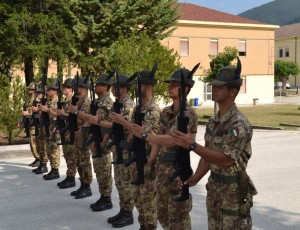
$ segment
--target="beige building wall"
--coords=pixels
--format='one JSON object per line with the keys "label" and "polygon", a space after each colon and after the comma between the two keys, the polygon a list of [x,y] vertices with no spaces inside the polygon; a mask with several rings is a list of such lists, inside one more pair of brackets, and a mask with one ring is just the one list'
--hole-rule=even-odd
{"label": "beige building wall", "polygon": [[180,39],[187,39],[189,44],[188,56],[181,56],[180,61],[183,67],[190,69],[197,63],[201,61],[201,68],[195,74],[196,83],[188,98],[199,98],[200,103],[208,104],[213,103],[205,98],[205,85],[202,81],[198,81],[199,76],[203,76],[203,70],[208,69],[210,60],[209,56],[210,52],[210,39],[218,39],[218,52],[222,52],[226,46],[238,47],[239,40],[246,40],[246,56],[239,56],[242,63],[242,75],[245,79],[245,92],[241,93],[237,99],[237,102],[248,104],[253,103],[253,99],[258,98],[261,103],[274,103],[274,31],[277,26],[265,25],[236,24],[232,23],[214,23],[206,22],[184,21],[179,21],[175,30],[171,36],[161,43],[175,50],[180,54]]}
{"label": "beige building wall", "polygon": [[[297,62],[300,68],[300,36],[297,37],[290,37],[277,39],[275,43],[275,60],[281,60],[292,61]],[[299,86],[300,86],[300,75],[299,73],[296,77],[290,76],[289,81],[292,87]],[[284,50],[283,57],[281,57],[279,55],[279,50],[282,49]],[[287,58],[285,54],[285,49],[288,48],[289,52],[289,56]]]}

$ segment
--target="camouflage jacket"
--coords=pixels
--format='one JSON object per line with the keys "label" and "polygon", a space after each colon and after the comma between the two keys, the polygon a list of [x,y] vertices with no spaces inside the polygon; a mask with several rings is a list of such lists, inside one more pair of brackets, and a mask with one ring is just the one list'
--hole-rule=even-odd
{"label": "camouflage jacket", "polygon": [[108,91],[106,94],[100,97],[96,100],[96,102],[98,105],[98,109],[97,113],[101,116],[101,120],[106,121],[111,121],[111,109],[113,104],[113,100],[111,99],[110,94]]}
{"label": "camouflage jacket", "polygon": [[69,105],[71,104],[72,96],[68,96],[70,97],[65,97],[64,100],[63,107],[62,105],[63,110],[67,113],[69,113]]}
{"label": "camouflage jacket", "polygon": [[[89,97],[87,96],[82,99],[81,99],[77,102],[78,110],[79,112],[88,113],[90,112],[90,105],[91,101]],[[80,127],[86,122],[78,117],[77,120],[77,128],[80,129]]]}
{"label": "camouflage jacket", "polygon": [[[51,110],[52,112],[56,110],[57,108],[58,96],[54,96],[52,99],[47,101],[48,107],[50,112]],[[49,112],[49,119],[52,120],[53,120],[57,118],[50,114]]]}

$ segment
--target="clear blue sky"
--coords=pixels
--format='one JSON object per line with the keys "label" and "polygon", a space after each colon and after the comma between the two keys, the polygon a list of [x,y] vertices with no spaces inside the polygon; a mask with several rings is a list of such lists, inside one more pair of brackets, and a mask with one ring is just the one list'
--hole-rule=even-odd
{"label": "clear blue sky", "polygon": [[250,9],[260,6],[269,2],[272,2],[272,0],[179,0],[179,2],[196,4],[201,6],[213,9],[227,13],[233,14],[236,15]]}

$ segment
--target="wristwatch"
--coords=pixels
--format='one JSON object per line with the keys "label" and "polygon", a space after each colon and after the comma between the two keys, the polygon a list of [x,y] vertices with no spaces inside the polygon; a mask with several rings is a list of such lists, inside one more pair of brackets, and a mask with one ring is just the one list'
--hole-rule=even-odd
{"label": "wristwatch", "polygon": [[191,151],[195,150],[197,143],[196,142],[192,142],[194,143],[190,144],[189,149]]}
{"label": "wristwatch", "polygon": [[141,136],[144,141],[147,137],[148,135],[148,134],[145,130],[144,132],[141,133]]}

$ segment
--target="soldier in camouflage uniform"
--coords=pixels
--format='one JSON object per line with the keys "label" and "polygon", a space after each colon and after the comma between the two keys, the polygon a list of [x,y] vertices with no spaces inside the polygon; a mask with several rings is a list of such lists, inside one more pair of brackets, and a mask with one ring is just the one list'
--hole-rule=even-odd
{"label": "soldier in camouflage uniform", "polygon": [[60,157],[60,150],[58,144],[60,139],[59,134],[55,131],[56,119],[57,114],[56,113],[58,99],[57,92],[58,87],[56,81],[53,81],[52,83],[47,86],[47,97],[48,95],[47,105],[42,105],[39,107],[41,111],[46,112],[49,114],[49,118],[50,122],[49,131],[50,135],[49,137],[45,137],[46,139],[45,147],[46,149],[47,155],[50,162],[51,170],[48,174],[42,177],[46,180],[50,180],[57,179],[61,176],[59,175]]}
{"label": "soldier in camouflage uniform", "polygon": [[240,78],[241,66],[239,58],[237,68],[229,66],[222,68],[218,74],[217,78],[210,83],[212,86],[212,99],[219,104],[219,110],[217,114],[210,119],[206,127],[205,140],[205,146],[196,143],[192,137],[179,132],[175,135],[175,143],[183,147],[191,149],[201,157],[198,167],[194,175],[184,183],[193,186],[210,170],[211,172],[206,186],[207,192],[207,198],[206,202],[208,215],[208,228],[211,230],[232,229],[247,230],[252,228],[252,223],[250,213],[250,209],[254,203],[252,198],[257,192],[251,180],[245,171],[247,166],[248,161],[252,154],[251,146],[252,130],[251,125],[247,119],[237,108],[234,102],[242,84],[242,79]]}
{"label": "soldier in camouflage uniform", "polygon": [[[34,127],[30,127],[30,135],[29,139],[30,147],[32,153],[35,160],[31,163],[28,165],[34,167],[38,167],[40,163],[39,156],[39,155],[36,142],[37,140],[34,134]],[[34,82],[32,82],[28,85],[26,94],[30,96],[27,107],[27,110],[22,112],[22,115],[32,117],[32,104],[34,100],[35,97],[34,92],[35,85]]]}
{"label": "soldier in camouflage uniform", "polygon": [[[111,217],[106,220],[110,223],[115,227],[123,227],[128,225],[133,224],[133,217],[127,218],[123,218],[123,213],[132,213],[134,206],[134,197],[133,191],[134,189],[131,183],[132,180],[133,166],[127,167],[124,165],[124,161],[129,160],[129,153],[127,149],[122,149],[122,156],[123,162],[117,163],[117,150],[115,144],[112,149],[113,157],[115,163],[114,166],[114,174],[115,184],[118,191],[119,197],[119,201],[120,209],[119,213]],[[121,112],[125,119],[129,121],[131,119],[135,104],[128,94],[130,87],[130,83],[128,82],[129,76],[125,74],[119,74],[119,92],[118,103],[122,103],[121,111],[117,111],[120,113]],[[117,84],[116,79],[112,84],[112,91],[113,95],[117,97]],[[128,140],[129,131],[124,127],[124,140]],[[112,127],[114,123],[110,122],[107,122],[107,127]],[[112,112],[118,112],[113,110],[115,109],[112,108]],[[102,121],[100,125],[105,124]],[[122,148],[120,144],[118,147]]]}
{"label": "soldier in camouflage uniform", "polygon": [[[46,135],[45,126],[41,125],[38,125],[39,135],[34,134],[37,141],[36,142],[37,145],[36,145],[38,152],[40,156],[40,163],[39,167],[36,168],[31,171],[37,174],[40,174],[47,173],[48,171],[47,165],[48,161],[48,159],[46,147],[46,143],[48,138],[44,136]],[[39,124],[43,123],[42,122],[41,119],[41,112],[40,108],[41,104],[41,101],[44,95],[43,96],[43,91],[41,87],[37,87],[37,106],[32,106],[32,109],[33,113],[36,113],[32,116],[36,116],[40,119]]]}
{"label": "soldier in camouflage uniform", "polygon": [[[159,122],[160,124],[158,135],[150,134],[143,131],[142,127],[138,126],[134,126],[134,135],[145,137],[144,139],[152,144],[151,153],[148,162],[154,161],[157,157],[159,155],[156,171],[157,207],[157,211],[158,219],[163,228],[169,230],[179,230],[183,229],[187,230],[191,229],[191,221],[189,213],[192,208],[192,199],[191,194],[188,200],[180,201],[173,200],[181,193],[176,181],[172,181],[168,178],[176,171],[177,147],[175,146],[173,137],[177,129],[177,118],[180,111],[179,94],[178,89],[180,88],[181,76],[181,72],[183,73],[185,80],[185,86],[186,94],[188,94],[195,82],[192,80],[193,72],[186,69],[179,69],[173,73],[170,79],[165,80],[165,82],[169,83],[168,90],[169,96],[173,101],[173,105],[165,107],[161,113]],[[187,130],[193,136],[195,136],[197,131],[197,117],[195,112],[188,104],[184,113],[189,119]]]}
{"label": "soldier in camouflage uniform", "polygon": [[[153,230],[157,228],[157,194],[155,180],[155,161],[148,160],[149,154],[151,150],[151,146],[148,142],[146,145],[146,150],[148,161],[144,168],[144,173],[145,179],[144,184],[136,185],[134,192],[135,205],[139,213],[138,220],[140,224],[140,230]],[[145,114],[142,128],[144,133],[148,133],[154,135],[158,133],[159,127],[160,108],[155,102],[153,96],[153,92],[154,88],[157,83],[157,79],[154,78],[156,67],[154,67],[152,71],[147,71],[145,70],[140,72],[141,92],[142,102],[141,113]],[[132,118],[131,122],[127,121],[119,114],[114,113],[114,121],[121,123],[125,127],[131,131],[134,124],[134,115]],[[123,216],[118,220],[112,224],[115,227],[117,227],[126,221],[126,219],[130,218],[130,213],[123,212]],[[135,180],[137,175],[133,175]]]}
{"label": "soldier in camouflage uniform", "polygon": [[88,96],[88,90],[90,85],[86,78],[79,77],[78,87],[78,96],[79,100],[75,106],[69,104],[69,111],[72,113],[77,114],[77,130],[75,134],[75,139],[74,150],[78,160],[77,163],[77,168],[80,178],[81,185],[76,191],[71,192],[71,196],[75,196],[76,199],[80,199],[92,196],[92,192],[90,186],[92,182],[92,169],[90,157],[91,155],[90,149],[88,147],[85,142],[88,137],[88,133],[84,129],[84,127],[88,127],[90,125],[82,118],[89,113],[91,100]]}
{"label": "soldier in camouflage uniform", "polygon": [[[57,183],[57,185],[60,189],[64,189],[74,187],[76,186],[75,178],[76,172],[76,168],[78,159],[75,153],[74,145],[70,145],[66,144],[67,145],[62,145],[63,153],[63,155],[65,159],[67,167],[66,175],[67,177],[62,181]],[[58,110],[57,114],[60,118],[57,119],[66,118],[69,114],[69,105],[71,104],[71,100],[73,95],[73,89],[74,83],[72,78],[69,78],[65,80],[65,81],[62,85],[62,93],[64,96],[64,101],[63,103],[62,110]]]}
{"label": "soldier in camouflage uniform", "polygon": [[[96,157],[96,149],[93,142],[91,147],[93,154],[93,165],[97,180],[99,188],[100,198],[96,202],[91,204],[90,207],[94,212],[102,211],[113,208],[113,205],[111,201],[112,185],[112,168],[111,164],[112,160],[110,150],[106,149],[105,145],[109,139],[109,135],[101,129],[103,139],[101,144],[102,157]],[[111,110],[113,103],[112,99],[110,97],[110,86],[111,82],[109,74],[104,73],[99,75],[95,83],[95,92],[98,97],[97,101],[98,107],[97,116],[90,115],[89,119],[89,123],[99,125],[102,129],[100,123],[106,121],[111,121]]]}

